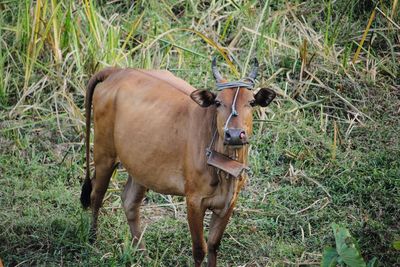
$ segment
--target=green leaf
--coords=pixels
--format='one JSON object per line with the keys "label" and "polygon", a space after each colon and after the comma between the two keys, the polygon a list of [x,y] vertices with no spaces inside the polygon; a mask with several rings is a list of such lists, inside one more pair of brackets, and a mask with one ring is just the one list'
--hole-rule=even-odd
{"label": "green leaf", "polygon": [[344,249],[340,255],[344,262],[348,265],[352,267],[366,267],[366,264],[359,251],[354,247],[349,247],[345,249]]}
{"label": "green leaf", "polygon": [[366,267],[366,264],[361,255],[357,242],[353,238],[347,229],[338,225],[333,222],[332,227],[334,232],[336,244],[336,249],[343,262],[352,267]]}
{"label": "green leaf", "polygon": [[393,248],[396,250],[400,250],[400,240],[397,240],[393,242]]}
{"label": "green leaf", "polygon": [[368,262],[367,267],[376,267],[378,266],[378,262],[376,257],[373,258]]}
{"label": "green leaf", "polygon": [[321,264],[321,267],[335,267],[337,263],[337,258],[338,260],[339,255],[336,250],[336,249],[329,247],[324,249],[323,256]]}

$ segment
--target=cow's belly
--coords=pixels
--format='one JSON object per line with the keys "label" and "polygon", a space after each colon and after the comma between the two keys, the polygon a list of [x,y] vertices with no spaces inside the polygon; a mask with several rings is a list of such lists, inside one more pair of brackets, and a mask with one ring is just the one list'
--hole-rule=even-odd
{"label": "cow's belly", "polygon": [[184,186],[185,180],[181,171],[177,165],[175,170],[170,167],[172,166],[165,166],[165,164],[159,164],[155,165],[151,162],[143,163],[138,164],[129,160],[120,159],[122,164],[135,181],[140,184],[153,191],[164,194],[179,195],[184,196]]}

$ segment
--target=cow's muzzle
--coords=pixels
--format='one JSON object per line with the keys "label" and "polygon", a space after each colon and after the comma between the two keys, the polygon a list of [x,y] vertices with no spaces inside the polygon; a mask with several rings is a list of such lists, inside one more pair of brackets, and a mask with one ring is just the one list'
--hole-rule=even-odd
{"label": "cow's muzzle", "polygon": [[230,128],[225,130],[224,139],[224,143],[225,145],[234,146],[241,146],[247,144],[248,144],[247,137],[244,130],[239,128]]}

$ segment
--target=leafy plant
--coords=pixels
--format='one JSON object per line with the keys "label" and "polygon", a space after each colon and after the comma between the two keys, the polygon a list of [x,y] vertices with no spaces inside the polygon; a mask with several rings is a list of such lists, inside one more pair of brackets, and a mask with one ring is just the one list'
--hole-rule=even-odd
{"label": "leafy plant", "polygon": [[400,240],[397,240],[393,242],[393,248],[396,250],[400,250]]}
{"label": "leafy plant", "polygon": [[[120,198],[127,176],[122,169],[111,181],[103,206],[97,243],[93,245],[87,243],[90,214],[82,210],[78,201],[83,173],[84,94],[87,82],[94,72],[109,66],[167,70],[199,89],[214,89],[215,83],[210,71],[210,61],[213,56],[219,56],[219,66],[230,81],[244,75],[249,60],[255,55],[261,63],[257,86],[272,87],[279,96],[269,108],[256,110],[251,153],[249,160],[252,170],[229,225],[220,250],[219,266],[308,266],[321,261],[320,252],[324,242],[332,237],[331,222],[340,221],[357,235],[358,242],[363,245],[362,255],[375,255],[382,266],[400,266],[398,223],[400,219],[399,191],[400,153],[399,79],[400,67],[397,60],[400,50],[398,25],[400,21],[399,1],[300,0],[258,1],[237,0],[231,1],[177,0],[143,1],[0,0],[0,256],[5,266],[126,266],[190,266],[193,260],[183,198],[179,197],[166,198],[150,191],[143,206],[143,224],[148,226],[144,235],[147,247],[147,255],[130,244],[131,238]],[[372,24],[366,30],[374,5],[378,4]],[[357,48],[362,46],[357,61],[351,63]],[[335,247],[331,254],[337,260],[340,255]],[[204,225],[209,226],[210,217],[208,213]]]}
{"label": "leafy plant", "polygon": [[334,267],[338,265],[340,266],[363,267],[373,267],[377,266],[377,260],[375,257],[366,264],[366,263],[362,257],[357,241],[352,237],[350,233],[347,229],[336,224],[332,223],[331,227],[332,227],[334,233],[336,244],[336,248],[329,247],[324,250],[322,262],[321,263],[321,267]]}

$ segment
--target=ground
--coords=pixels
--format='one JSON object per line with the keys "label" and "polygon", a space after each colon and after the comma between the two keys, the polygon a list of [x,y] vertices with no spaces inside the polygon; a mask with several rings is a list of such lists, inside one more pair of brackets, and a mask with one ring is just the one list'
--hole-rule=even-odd
{"label": "ground", "polygon": [[147,256],[133,245],[121,204],[120,196],[127,174],[121,169],[113,177],[100,214],[98,240],[92,245],[88,243],[90,213],[82,209],[79,202],[80,189],[84,174],[84,131],[83,102],[86,85],[91,75],[103,67],[116,65],[140,68],[168,69],[197,88],[213,89],[215,85],[210,69],[211,57],[217,56],[222,72],[231,80],[240,78],[248,71],[250,59],[256,55],[261,64],[257,87],[269,87],[277,92],[278,97],[269,107],[255,111],[255,129],[250,152],[251,173],[223,238],[219,256],[219,266],[255,266],[320,265],[324,248],[335,245],[331,224],[335,222],[346,227],[358,242],[364,260],[377,258],[381,266],[400,266],[400,255],[392,244],[400,238],[400,118],[400,66],[399,8],[396,1],[381,1],[377,3],[369,1],[136,1],[86,1],[79,3],[64,1],[0,1],[0,257],[6,266],[58,265],[73,266],[192,266],[191,244],[183,198],[149,193],[143,206],[144,239],[147,246]]}

